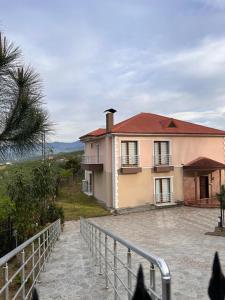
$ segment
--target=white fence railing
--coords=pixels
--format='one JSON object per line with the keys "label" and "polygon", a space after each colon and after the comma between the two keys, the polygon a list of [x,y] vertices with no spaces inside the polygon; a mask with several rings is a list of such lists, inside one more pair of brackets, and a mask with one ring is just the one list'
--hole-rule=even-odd
{"label": "white fence railing", "polygon": [[120,159],[121,163],[121,167],[138,167],[140,164],[140,159],[139,155],[123,155],[125,156],[121,156]]}
{"label": "white fence railing", "polygon": [[101,156],[89,156],[83,155],[82,158],[82,163],[85,164],[103,164],[103,157]]}
{"label": "white fence railing", "polygon": [[[43,270],[51,252],[53,247],[61,232],[61,228],[60,219],[59,219],[25,242],[1,258],[0,259],[0,269],[3,275],[3,280],[0,280],[0,299],[9,300],[21,299],[23,300],[31,298],[32,290],[39,277],[41,271]],[[19,265],[17,264],[19,259]]]}
{"label": "white fence railing", "polygon": [[172,165],[172,156],[168,154],[162,154],[160,155],[154,155],[153,158],[154,166],[167,165],[169,166]]}
{"label": "white fence railing", "polygon": [[94,260],[95,264],[99,269],[99,274],[104,276],[106,289],[111,287],[114,295],[114,300],[123,299],[131,300],[135,288],[137,276],[137,271],[140,262],[144,268],[145,274],[149,273],[145,278],[145,283],[153,300],[171,300],[171,278],[169,268],[163,259],[153,255],[137,247],[131,243],[115,235],[92,222],[81,218],[80,225],[81,234],[86,242]]}

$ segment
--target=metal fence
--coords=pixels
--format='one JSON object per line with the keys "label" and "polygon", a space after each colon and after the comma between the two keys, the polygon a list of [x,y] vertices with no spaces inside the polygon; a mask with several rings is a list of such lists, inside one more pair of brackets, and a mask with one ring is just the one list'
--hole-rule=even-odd
{"label": "metal fence", "polygon": [[[163,259],[153,255],[139,248],[127,241],[115,235],[92,222],[81,218],[80,223],[80,228],[81,234],[88,246],[93,257],[95,264],[99,269],[99,274],[104,275],[105,285],[106,288],[112,287],[115,300],[120,299],[126,299],[131,300],[136,284],[137,270],[140,263],[142,264],[144,268],[146,285],[149,293],[154,300],[171,300],[171,278],[169,268]],[[145,276],[147,272],[149,276]]]}
{"label": "metal fence", "polygon": [[53,247],[61,232],[61,228],[60,219],[59,219],[31,238],[4,256],[0,260],[0,269],[3,276],[0,280],[0,299],[8,300],[9,299],[23,299],[21,300],[30,299],[33,287],[37,281],[39,277],[40,273],[44,268],[45,264],[48,259]]}

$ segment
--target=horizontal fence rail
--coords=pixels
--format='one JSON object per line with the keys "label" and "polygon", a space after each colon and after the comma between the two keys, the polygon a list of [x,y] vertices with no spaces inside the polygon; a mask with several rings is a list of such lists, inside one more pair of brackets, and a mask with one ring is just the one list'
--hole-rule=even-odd
{"label": "horizontal fence rail", "polygon": [[153,156],[154,166],[167,165],[172,165],[172,156],[169,154],[157,154],[159,155],[155,155]]}
{"label": "horizontal fence rail", "polygon": [[140,156],[138,155],[124,155],[120,157],[121,165],[121,167],[138,167],[140,164]]}
{"label": "horizontal fence rail", "polygon": [[84,164],[103,164],[103,157],[99,155],[92,156],[88,156],[84,155],[82,157],[82,161],[80,161]]}
{"label": "horizontal fence rail", "polygon": [[40,273],[44,269],[46,262],[48,259],[53,247],[61,232],[61,226],[60,219],[59,219],[53,223],[34,236],[23,243],[0,259],[0,268],[2,272],[3,276],[0,280],[0,299],[9,300],[20,299],[24,300],[26,299],[30,299],[33,288],[39,277]]}
{"label": "horizontal fence rail", "polygon": [[126,299],[131,300],[134,292],[137,276],[137,272],[140,262],[144,269],[144,274],[148,273],[148,276],[145,275],[145,283],[153,300],[171,300],[171,278],[169,268],[163,259],[153,255],[137,247],[131,243],[121,238],[102,228],[96,224],[87,220],[81,218],[80,223],[80,230],[83,238],[87,244],[96,265],[99,269],[99,274],[104,275],[105,284],[106,288],[112,287],[114,295],[114,300],[121,299]]}

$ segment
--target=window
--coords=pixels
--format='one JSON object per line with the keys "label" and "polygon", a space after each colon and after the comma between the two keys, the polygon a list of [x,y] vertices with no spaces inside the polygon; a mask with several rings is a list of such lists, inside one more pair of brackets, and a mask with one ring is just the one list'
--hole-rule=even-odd
{"label": "window", "polygon": [[162,203],[171,202],[171,178],[156,178],[155,181],[155,197],[156,203]]}
{"label": "window", "polygon": [[170,161],[169,148],[169,142],[167,141],[155,141],[154,144],[154,165],[169,165]]}
{"label": "window", "polygon": [[121,144],[121,161],[122,167],[137,166],[138,166],[138,162],[137,145],[137,141],[122,141]]}

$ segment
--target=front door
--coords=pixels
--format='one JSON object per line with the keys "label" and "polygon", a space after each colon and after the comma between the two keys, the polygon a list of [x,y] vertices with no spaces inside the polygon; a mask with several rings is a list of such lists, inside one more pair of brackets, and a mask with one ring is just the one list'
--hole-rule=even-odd
{"label": "front door", "polygon": [[207,198],[209,198],[209,180],[208,176],[200,176],[200,199]]}

